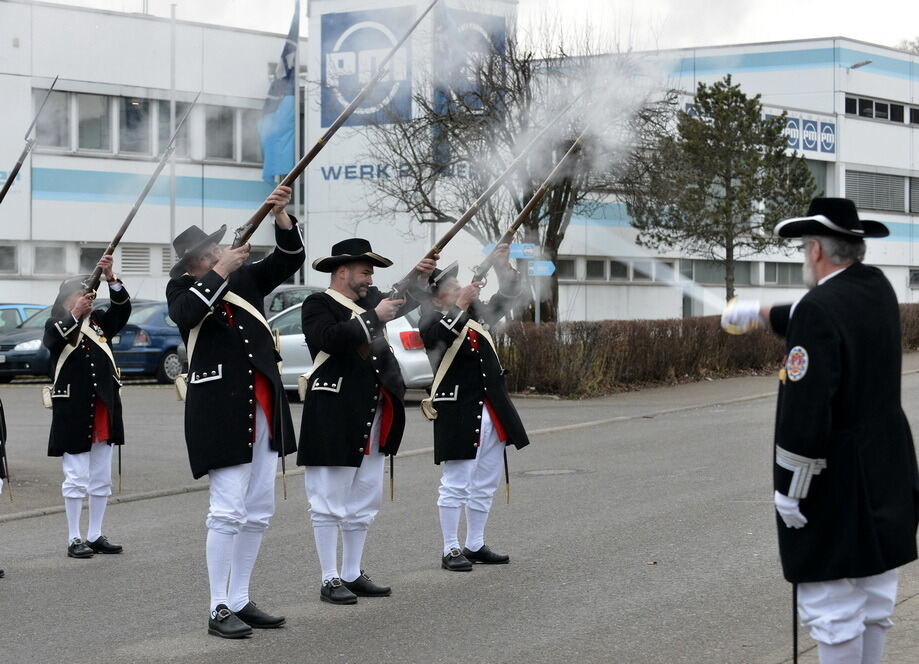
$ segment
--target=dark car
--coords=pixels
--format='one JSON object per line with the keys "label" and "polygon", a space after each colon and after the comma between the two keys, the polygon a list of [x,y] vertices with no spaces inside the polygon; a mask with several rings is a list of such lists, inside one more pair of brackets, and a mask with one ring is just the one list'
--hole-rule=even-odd
{"label": "dark car", "polygon": [[42,309],[23,322],[17,327],[0,335],[0,383],[9,383],[16,375],[47,375],[51,374],[49,350],[42,344],[45,323],[50,316],[51,306]]}
{"label": "dark car", "polygon": [[115,359],[123,374],[133,374],[154,375],[159,382],[172,383],[183,368],[177,350],[182,340],[177,326],[168,315],[167,302],[134,301],[128,322],[118,335],[113,336],[112,343]]}

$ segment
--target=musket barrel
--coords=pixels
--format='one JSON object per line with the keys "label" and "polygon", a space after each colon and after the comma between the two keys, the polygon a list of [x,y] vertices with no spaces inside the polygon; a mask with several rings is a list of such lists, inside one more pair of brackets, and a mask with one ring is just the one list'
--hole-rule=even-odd
{"label": "musket barrel", "polygon": [[30,137],[32,130],[35,126],[50,95],[59,77],[55,75],[55,78],[50,86],[24,135],[24,139],[26,144],[15,165],[8,175],[7,179],[0,191],[0,204],[10,189],[27,157],[37,140]]}

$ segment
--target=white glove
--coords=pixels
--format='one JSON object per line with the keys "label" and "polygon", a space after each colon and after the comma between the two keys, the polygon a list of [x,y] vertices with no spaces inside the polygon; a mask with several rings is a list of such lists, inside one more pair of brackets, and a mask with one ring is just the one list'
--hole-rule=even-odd
{"label": "white glove", "polygon": [[801,512],[799,508],[799,500],[795,498],[791,498],[775,490],[774,499],[776,509],[787,527],[798,529],[802,528],[807,524],[808,520]]}
{"label": "white glove", "polygon": [[761,306],[759,300],[742,300],[734,298],[726,304],[721,317],[721,327],[730,334],[744,334],[765,324],[761,314]]}

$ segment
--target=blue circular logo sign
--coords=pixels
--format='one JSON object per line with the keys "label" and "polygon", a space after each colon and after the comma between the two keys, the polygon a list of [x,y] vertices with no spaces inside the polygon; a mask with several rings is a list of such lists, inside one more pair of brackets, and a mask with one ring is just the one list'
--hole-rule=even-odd
{"label": "blue circular logo sign", "polygon": [[787,118],[784,133],[787,139],[788,146],[792,148],[797,148],[800,140],[799,121],[795,118]]}
{"label": "blue circular logo sign", "polygon": [[802,137],[804,149],[811,150],[816,150],[817,146],[818,138],[817,122],[809,120],[804,120],[802,124]]}
{"label": "blue circular logo sign", "polygon": [[824,152],[835,152],[835,145],[836,141],[835,130],[835,124],[821,123],[820,134],[820,138],[821,150]]}

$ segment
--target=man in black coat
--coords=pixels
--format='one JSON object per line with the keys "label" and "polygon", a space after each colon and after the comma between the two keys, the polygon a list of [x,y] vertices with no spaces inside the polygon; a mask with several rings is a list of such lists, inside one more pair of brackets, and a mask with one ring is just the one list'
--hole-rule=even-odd
{"label": "man in black coat", "polygon": [[[495,553],[484,542],[485,527],[505,461],[505,446],[512,443],[519,449],[529,444],[526,432],[506,388],[504,374],[489,332],[507,313],[521,292],[519,274],[509,266],[507,244],[497,247],[495,266],[499,284],[499,291],[486,303],[479,300],[480,282],[461,287],[457,279],[458,270],[455,266],[444,271],[435,271],[431,278],[432,306],[427,307],[420,324],[420,331],[436,375],[430,400],[426,400],[423,410],[434,423],[435,464],[443,464],[438,502],[443,541],[442,568],[453,571],[470,571],[473,563],[502,564],[509,562],[509,555]],[[463,509],[466,517],[466,538],[464,547],[460,551],[457,531]]]}
{"label": "man in black coat", "polygon": [[785,579],[798,585],[798,614],[815,639],[822,664],[842,662],[877,663],[881,659],[897,590],[897,568],[917,558],[916,533],[919,520],[919,476],[910,428],[901,406],[901,337],[898,302],[891,285],[879,269],[864,265],[865,238],[886,237],[888,230],[882,223],[860,219],[851,200],[814,199],[806,216],[779,222],[775,231],[783,237],[803,239],[805,283],[811,290],[795,304],[761,309],[756,302],[739,302],[727,308],[722,323],[742,329],[766,322],[786,340],[786,358],[781,371],[775,434],[774,482],[780,552]]}
{"label": "man in black coat", "polygon": [[207,519],[206,554],[211,595],[209,633],[226,638],[240,638],[252,634],[252,628],[275,628],[283,625],[286,619],[263,612],[249,598],[249,582],[263,536],[274,510],[278,457],[297,451],[290,410],[277,365],[279,357],[263,311],[263,298],[297,271],[304,261],[304,248],[295,220],[285,212],[292,190],[279,186],[266,200],[274,206],[276,249],[264,259],[247,265],[249,244],[236,249],[219,247],[226,226],[209,235],[194,225],[176,237],[174,244],[179,260],[171,271],[167,291],[170,317],[177,323],[188,350],[189,366],[185,412],[185,437],[192,473],[196,479],[209,474],[210,507]]}
{"label": "man in black coat", "polygon": [[[353,237],[333,245],[331,256],[314,260],[313,269],[331,274],[329,290],[309,296],[302,304],[302,328],[313,359],[313,367],[308,377],[297,463],[306,467],[305,484],[322,572],[321,600],[338,604],[354,604],[359,596],[389,596],[391,588],[373,583],[360,567],[367,532],[381,504],[384,455],[396,455],[405,425],[404,398],[405,387],[397,361],[385,336],[385,324],[416,306],[415,298],[389,299],[372,285],[374,267],[389,267],[393,262],[373,252],[368,241]],[[416,267],[422,285],[436,265],[435,260],[424,259]],[[342,537],[342,569],[338,571],[337,556],[339,529]]]}
{"label": "man in black coat", "polygon": [[[108,284],[111,306],[105,311],[91,310],[96,293],[84,293],[85,276],[69,279],[62,283],[44,332],[43,343],[49,349],[54,375],[51,389],[52,419],[48,449],[48,456],[61,458],[65,478],[62,487],[68,526],[67,556],[74,558],[90,558],[96,553],[113,554],[122,553],[122,546],[110,543],[102,533],[102,522],[108,498],[111,494],[112,456],[113,445],[124,445],[124,433],[120,392],[120,378],[111,349],[111,339],[124,327],[131,313],[130,298],[122,283],[112,272],[112,257],[106,254],[98,263]],[[88,495],[89,521],[86,541],[81,537],[80,526],[83,498]]]}

